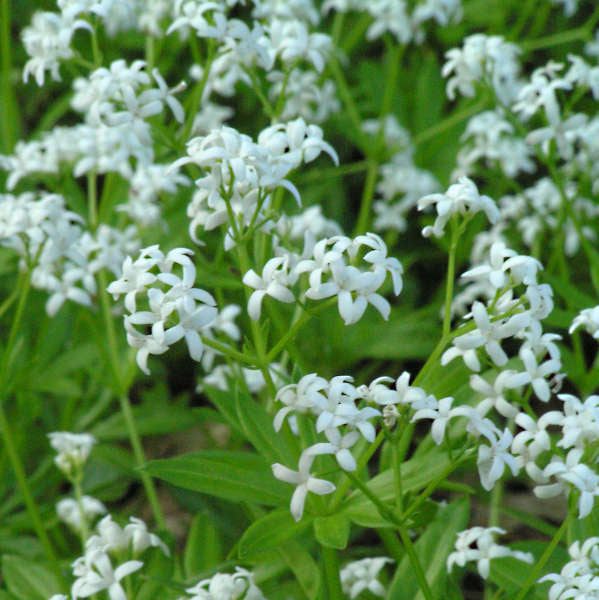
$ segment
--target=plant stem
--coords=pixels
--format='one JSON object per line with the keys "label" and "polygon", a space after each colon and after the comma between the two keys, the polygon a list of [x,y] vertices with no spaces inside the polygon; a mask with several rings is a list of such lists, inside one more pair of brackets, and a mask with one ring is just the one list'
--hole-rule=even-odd
{"label": "plant stem", "polygon": [[322,546],[322,559],[323,559],[326,583],[328,590],[328,596],[329,600],[344,600],[344,595],[342,591],[341,584],[337,551],[335,549]]}
{"label": "plant stem", "polygon": [[442,335],[445,338],[449,334],[451,326],[451,305],[453,297],[453,291],[455,276],[455,264],[457,247],[459,235],[459,231],[455,216],[451,219],[451,242],[450,246],[448,264],[446,286]]}
{"label": "plant stem", "polygon": [[477,103],[466,108],[461,111],[455,113],[431,127],[414,136],[412,140],[413,145],[417,146],[439,135],[447,130],[452,128],[484,109],[488,104],[488,98],[485,96]]}
{"label": "plant stem", "polygon": [[524,600],[529,590],[538,580],[543,568],[560,541],[562,537],[567,529],[573,513],[570,512],[546,548],[539,560],[535,565],[520,591],[514,600]]}
{"label": "plant stem", "polygon": [[361,200],[360,209],[356,225],[353,233],[354,237],[364,234],[368,229],[371,211],[371,207],[374,194],[376,181],[378,173],[378,162],[374,161],[370,161],[368,167]]}
{"label": "plant stem", "polygon": [[[130,440],[136,461],[138,467],[142,467],[146,461],[139,434],[136,428],[132,409],[127,395],[123,394],[119,398],[121,409],[125,419]],[[162,511],[151,476],[143,469],[140,472],[140,477],[150,504],[155,520],[159,529],[166,530],[166,525]]]}
{"label": "plant stem", "polygon": [[155,50],[154,39],[151,35],[147,34],[145,40],[145,52],[146,68],[147,72],[151,73],[154,67],[155,55]]}
{"label": "plant stem", "polygon": [[[337,488],[332,497],[329,512],[330,514],[334,514],[336,510],[343,501],[347,492],[351,488],[352,481],[349,477],[349,473],[344,471],[346,477],[342,483]],[[364,455],[358,460],[355,474],[358,475],[378,449],[381,444],[386,438],[385,431],[381,430],[374,441],[368,448]]]}
{"label": "plant stem", "polygon": [[82,547],[85,551],[86,542],[89,536],[89,528],[83,505],[83,495],[81,485],[81,477],[82,473],[78,473],[77,476],[72,479],[72,483],[78,508],[80,514],[81,522],[80,536],[81,536]]}
{"label": "plant stem", "polygon": [[202,78],[194,88],[192,96],[191,105],[188,112],[187,120],[184,127],[182,137],[183,141],[185,142],[189,139],[195,118],[201,104],[204,90],[209,76],[214,56],[214,49],[212,44],[209,44],[209,50],[207,59],[203,69]]}
{"label": "plant stem", "polygon": [[335,79],[339,89],[339,93],[344,103],[349,117],[362,148],[364,149],[368,146],[364,141],[364,134],[362,130],[362,120],[352,96],[338,61],[336,57],[332,56],[329,62],[329,67]]}
{"label": "plant stem", "polygon": [[57,574],[63,579],[57,557],[44,527],[39,510],[26,478],[26,474],[17,449],[12,431],[4,406],[4,401],[7,385],[7,378],[11,356],[14,348],[17,334],[20,328],[31,282],[31,274],[28,270],[21,278],[18,286],[19,294],[19,299],[3,355],[0,370],[0,430],[7,453],[17,481],[18,486],[34,529],[43,547],[48,559],[53,565]]}
{"label": "plant stem", "polygon": [[395,534],[390,529],[384,528],[378,528],[376,531],[389,553],[395,561],[397,565],[399,565],[404,555],[404,551],[402,546]]}
{"label": "plant stem", "polygon": [[289,329],[273,347],[268,353],[265,360],[269,363],[273,361],[286,346],[289,342],[293,340],[300,330],[315,314],[324,310],[330,307],[337,301],[336,298],[331,298],[319,306],[311,312],[305,311],[298,320],[293,323]]}
{"label": "plant stem", "polygon": [[7,154],[12,150],[16,136],[15,132],[18,116],[15,106],[15,102],[13,90],[11,83],[12,66],[11,47],[11,24],[9,0],[1,0],[0,11],[0,52],[1,56],[0,71],[0,82],[2,97],[2,145],[0,148]]}
{"label": "plant stem", "polygon": [[137,467],[140,468],[140,477],[157,525],[161,529],[166,529],[163,513],[159,503],[153,481],[149,474],[142,469],[146,461],[138,432],[135,423],[120,365],[120,361],[113,320],[110,309],[110,303],[106,289],[107,285],[105,272],[101,270],[98,274],[98,283],[101,307],[108,337],[109,355],[110,366],[114,380],[114,386],[118,395],[121,408],[126,424],[131,445],[133,449]]}
{"label": "plant stem", "polygon": [[87,176],[88,198],[88,215],[90,227],[92,231],[96,230],[98,223],[97,191],[97,175],[95,171],[90,171]]}
{"label": "plant stem", "polygon": [[92,26],[91,39],[92,53],[94,66],[94,70],[100,67],[102,63],[102,56],[99,48],[96,27],[96,19],[93,19]]}
{"label": "plant stem", "polygon": [[345,175],[359,173],[368,169],[370,162],[366,160],[356,162],[328,168],[316,169],[311,170],[304,174],[298,175],[298,181],[305,183],[320,181],[327,179],[341,177]]}
{"label": "plant stem", "polygon": [[421,590],[426,600],[435,600],[426,578],[419,559],[416,553],[414,545],[409,536],[407,530],[406,525],[396,517],[368,487],[352,473],[348,471],[347,475],[351,480],[371,501],[381,516],[386,519],[395,526],[399,533],[399,535],[413,568]]}
{"label": "plant stem", "polygon": [[10,462],[16,477],[18,487],[23,499],[34,529],[40,541],[48,559],[52,563],[57,574],[61,576],[61,572],[57,557],[45,530],[37,505],[27,482],[25,472],[18,453],[4,407],[4,402],[0,400],[0,429]]}
{"label": "plant stem", "polygon": [[[264,338],[262,330],[256,321],[250,319],[250,324],[252,333],[252,337],[256,351],[260,364],[260,368],[268,388],[271,399],[275,399],[276,389],[269,370],[269,362],[267,354],[267,342]],[[244,243],[239,243],[237,247],[238,252],[239,266],[243,274],[247,273],[251,269],[249,257]],[[248,287],[244,286],[246,298],[246,302],[249,302],[250,293]]]}
{"label": "plant stem", "polygon": [[250,365],[258,367],[259,365],[259,361],[257,357],[240,352],[229,346],[216,340],[202,336],[202,340],[205,345],[213,349],[234,360]]}

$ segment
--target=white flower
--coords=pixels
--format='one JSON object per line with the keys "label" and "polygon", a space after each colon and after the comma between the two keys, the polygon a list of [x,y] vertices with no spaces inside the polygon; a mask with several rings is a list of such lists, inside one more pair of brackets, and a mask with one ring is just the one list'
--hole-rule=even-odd
{"label": "white flower", "polygon": [[514,456],[510,454],[509,450],[512,443],[513,437],[510,431],[506,428],[499,438],[495,434],[490,440],[491,446],[481,445],[479,446],[477,462],[481,483],[486,490],[491,490],[496,482],[502,475],[507,465],[515,476],[518,470],[518,465]]}
{"label": "white flower", "polygon": [[582,327],[591,335],[596,339],[599,339],[599,306],[596,307],[584,309],[575,317],[568,331],[571,335],[577,328]]}
{"label": "white flower", "polygon": [[130,545],[135,556],[143,552],[149,547],[159,547],[165,555],[169,556],[170,552],[168,548],[157,535],[149,532],[144,521],[134,517],[130,517],[130,523],[124,527],[124,533],[127,538]]}
{"label": "white flower", "polygon": [[78,502],[72,498],[65,498],[59,501],[56,505],[56,511],[59,518],[76,531],[80,531],[82,527],[83,521],[88,522],[97,516],[106,513],[107,509],[102,502],[90,496],[84,495],[81,500],[81,504],[83,509],[83,514],[82,516]]}
{"label": "white flower", "polygon": [[74,54],[70,47],[71,38],[76,30],[83,28],[93,31],[89,23],[56,13],[39,11],[34,13],[31,25],[25,28],[22,33],[22,40],[27,54],[31,57],[26,63],[23,74],[23,80],[27,83],[30,73],[34,74],[38,86],[42,86],[44,82],[44,74],[47,70],[51,72],[53,79],[60,80],[59,70],[60,60],[70,59]]}
{"label": "white flower", "polygon": [[500,371],[492,385],[478,375],[472,375],[470,378],[470,387],[474,390],[484,395],[484,398],[477,404],[476,410],[484,417],[492,406],[503,416],[508,418],[512,418],[518,414],[518,410],[506,400],[504,389],[514,389],[526,384],[529,380],[526,373],[517,373],[513,370]]}
{"label": "white flower", "polygon": [[90,433],[76,434],[68,432],[52,432],[47,435],[50,440],[50,444],[58,453],[54,460],[59,469],[68,475],[72,474],[73,470],[78,471],[83,465],[87,459],[96,440]]}
{"label": "white flower", "polygon": [[541,401],[546,402],[550,399],[551,391],[549,385],[546,379],[548,376],[559,372],[561,365],[560,359],[550,359],[540,364],[535,355],[531,349],[524,346],[520,349],[519,354],[530,380],[535,393]]}
{"label": "white flower", "polygon": [[315,455],[303,450],[299,460],[299,467],[298,471],[294,471],[278,463],[272,465],[273,476],[282,481],[294,484],[297,486],[292,496],[290,507],[291,513],[296,521],[300,520],[303,514],[304,506],[308,491],[321,495],[331,494],[337,487],[331,482],[313,477],[310,473],[310,471]]}
{"label": "white flower", "polygon": [[279,410],[275,416],[273,424],[275,431],[279,431],[285,418],[290,412],[295,411],[304,414],[310,411],[315,411],[317,406],[325,406],[327,402],[326,396],[322,393],[328,388],[328,384],[327,380],[313,373],[302,377],[297,384],[290,384],[283,387],[276,394],[275,401],[281,401],[285,406]]}
{"label": "white flower", "polygon": [[252,268],[244,275],[242,282],[246,285],[256,290],[251,295],[248,302],[248,313],[251,319],[255,321],[260,318],[262,301],[265,295],[270,296],[282,302],[289,303],[294,302],[295,298],[293,294],[287,287],[292,284],[288,271],[288,262],[285,257],[270,258],[263,268],[261,277],[257,275]]}
{"label": "white flower", "polygon": [[[463,567],[468,562],[476,561],[479,574],[486,580],[490,571],[490,561],[495,558],[509,556],[527,563],[532,563],[534,559],[532,554],[511,550],[507,547],[501,546],[494,541],[494,534],[506,534],[505,530],[498,527],[475,527],[458,532],[455,546],[456,550],[447,557],[447,572],[451,571],[454,564]],[[471,546],[476,543],[476,547]]]}
{"label": "white flower", "polygon": [[340,572],[341,583],[343,592],[353,599],[360,595],[362,591],[367,590],[373,594],[380,596],[385,596],[385,589],[381,583],[377,580],[377,576],[385,564],[393,563],[392,558],[382,557],[375,557],[371,558],[366,558],[349,563],[343,567]]}
{"label": "white flower", "polygon": [[185,591],[193,596],[190,600],[236,600],[243,597],[246,600],[265,600],[265,599],[258,587],[253,583],[253,574],[246,570],[237,566],[235,574],[216,573],[211,578],[202,580],[192,588],[187,588]]}
{"label": "white flower", "polygon": [[439,400],[435,408],[424,408],[417,410],[411,420],[413,422],[422,419],[434,419],[431,428],[431,436],[437,445],[442,443],[444,436],[446,427],[450,419],[457,416],[469,416],[470,412],[470,407],[457,407],[452,409],[451,406],[454,400],[451,396]]}
{"label": "white flower", "polygon": [[422,210],[434,204],[437,212],[437,217],[433,226],[428,226],[423,229],[423,234],[426,238],[431,235],[438,237],[443,235],[445,225],[454,214],[476,213],[483,210],[492,224],[499,220],[499,212],[495,203],[490,197],[480,195],[474,182],[465,176],[459,178],[458,182],[450,186],[445,194],[433,194],[425,196],[418,201],[418,210]]}
{"label": "white flower", "polygon": [[139,561],[130,561],[123,563],[114,570],[108,556],[103,550],[92,550],[86,556],[85,561],[89,566],[85,573],[74,582],[71,591],[74,600],[78,598],[86,598],[106,589],[110,600],[127,600],[127,596],[120,582],[123,579],[132,573],[140,569],[144,564]]}

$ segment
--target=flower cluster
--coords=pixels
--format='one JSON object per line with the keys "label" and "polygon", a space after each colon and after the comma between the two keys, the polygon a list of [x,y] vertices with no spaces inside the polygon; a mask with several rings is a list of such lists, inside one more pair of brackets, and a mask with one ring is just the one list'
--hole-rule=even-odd
{"label": "flower cluster", "polygon": [[52,448],[58,452],[54,460],[58,468],[68,476],[80,472],[83,466],[87,460],[96,441],[92,435],[86,433],[78,434],[67,432],[53,432],[48,435]]}
{"label": "flower cluster", "polygon": [[385,595],[385,588],[377,578],[384,565],[394,562],[392,559],[385,557],[374,557],[372,558],[366,558],[349,563],[341,569],[340,574],[342,588],[344,593],[349,595],[352,599],[358,597],[362,591],[367,590],[372,593],[381,597]]}
{"label": "flower cluster", "polygon": [[499,220],[499,211],[494,201],[488,196],[480,195],[474,182],[464,176],[459,178],[458,182],[450,186],[444,194],[440,193],[430,194],[419,199],[417,204],[420,211],[432,205],[436,208],[437,216],[433,226],[426,226],[422,232],[425,237],[431,236],[440,237],[444,234],[445,225],[455,215],[474,214],[482,210],[492,224]]}
{"label": "flower cluster", "polygon": [[581,542],[577,541],[570,545],[568,550],[571,560],[564,566],[559,574],[555,573],[546,575],[539,580],[540,582],[549,581],[553,582],[549,592],[548,600],[564,600],[568,598],[574,598],[578,600],[586,599],[591,600],[599,598],[599,537],[591,537]]}
{"label": "flower cluster", "polygon": [[79,504],[75,498],[64,498],[56,504],[56,511],[58,518],[64,522],[77,532],[80,533],[84,530],[84,526],[91,522],[100,515],[106,514],[107,510],[103,503],[97,499],[87,495],[83,495]]}
{"label": "flower cluster", "polygon": [[498,99],[505,104],[510,104],[517,96],[522,85],[519,75],[520,67],[518,60],[520,49],[514,44],[506,41],[500,36],[488,36],[484,34],[476,34],[465,37],[462,48],[454,48],[445,53],[447,60],[441,73],[446,77],[452,74],[447,85],[447,93],[450,99],[454,99],[456,88],[462,95],[470,97],[475,96],[475,84],[484,84],[493,89]]}
{"label": "flower cluster", "polygon": [[[168,556],[169,551],[165,544],[154,534],[149,532],[146,525],[142,520],[132,517],[129,524],[122,528],[108,514],[97,525],[97,534],[91,536],[86,542],[84,555],[76,559],[72,564],[72,572],[75,580],[71,588],[71,600],[93,596],[105,590],[110,600],[121,600],[127,597],[122,582],[124,578],[138,571],[145,565],[136,558],[151,546],[160,548]],[[69,596],[55,595],[51,600],[68,600]],[[123,558],[128,556],[132,558],[123,562]],[[117,567],[113,567],[115,560],[119,563]]]}
{"label": "flower cluster", "polygon": [[[201,361],[204,353],[202,335],[209,336],[211,328],[216,328],[236,334],[237,330],[231,322],[238,311],[230,311],[218,322],[218,312],[214,298],[204,290],[194,287],[196,270],[191,258],[193,251],[183,248],[177,248],[164,255],[156,245],[140,250],[140,256],[134,261],[129,256],[124,260],[121,278],[111,283],[106,290],[116,299],[121,295],[125,296],[124,306],[130,314],[124,315],[124,323],[128,344],[137,349],[137,363],[144,373],[149,374],[147,363],[149,355],[162,354],[168,350],[169,346],[185,338],[192,360]],[[147,304],[147,310],[138,310],[138,295],[142,295]],[[173,272],[175,265],[181,268],[181,277]],[[144,332],[145,328],[150,328],[149,333]],[[211,365],[212,355],[208,360]]]}
{"label": "flower cluster", "polygon": [[387,32],[391,33],[400,43],[406,44],[412,41],[420,43],[425,39],[423,27],[427,21],[434,21],[439,25],[444,26],[451,22],[460,22],[462,15],[462,5],[461,0],[426,0],[417,4],[410,14],[406,0],[374,0],[365,4],[357,0],[326,0],[323,5],[323,11],[328,11],[333,8],[338,11],[345,12],[352,10],[369,12],[373,20],[367,31],[366,35],[369,40],[377,39]]}
{"label": "flower cluster", "polygon": [[490,571],[490,561],[495,558],[510,557],[528,563],[532,563],[534,559],[533,554],[511,550],[507,547],[497,544],[494,538],[496,534],[505,534],[506,531],[498,527],[474,527],[458,533],[455,545],[455,551],[450,554],[447,559],[447,570],[451,571],[454,565],[462,567],[467,563],[476,561],[479,574],[486,580]]}
{"label": "flower cluster", "polygon": [[[302,377],[298,382],[284,386],[277,391],[276,400],[286,405],[275,414],[273,425],[275,430],[280,431],[286,417],[293,432],[298,433],[297,415],[307,415],[315,417],[315,429],[317,433],[323,433],[327,441],[317,443],[303,450],[299,462],[299,468],[297,472],[277,463],[272,466],[275,478],[297,485],[291,501],[291,512],[296,520],[301,519],[308,490],[318,494],[332,493],[335,489],[334,483],[313,477],[310,471],[315,457],[321,455],[332,455],[343,470],[352,471],[356,469],[356,461],[350,450],[362,437],[371,443],[375,440],[376,431],[371,419],[385,415],[398,414],[396,405],[408,405],[415,409],[431,406],[437,401],[420,388],[409,386],[409,374],[405,372],[397,379],[394,390],[386,385],[393,381],[390,377],[377,378],[369,385],[354,386],[351,376],[337,376],[328,381],[314,373]],[[368,404],[373,404],[384,411],[373,407]]]}
{"label": "flower cluster", "polygon": [[[277,252],[283,255],[271,259],[266,263],[260,276],[252,269],[243,276],[243,283],[255,289],[248,302],[248,312],[254,321],[260,318],[262,300],[266,294],[289,304],[296,300],[289,288],[295,284],[301,274],[308,273],[309,286],[304,294],[307,299],[320,300],[337,296],[339,312],[347,325],[357,322],[362,316],[368,304],[372,304],[386,320],[390,314],[390,303],[377,291],[390,273],[394,292],[397,296],[402,290],[402,265],[396,258],[388,257],[385,243],[377,234],[369,233],[352,239],[345,236],[336,236],[315,241],[313,237],[306,235],[304,253],[300,256],[279,247]],[[362,246],[368,248],[362,259],[370,268],[364,271],[350,263],[356,258]]]}
{"label": "flower cluster", "polygon": [[271,192],[278,187],[287,188],[300,203],[299,193],[295,187],[286,177],[303,162],[311,162],[323,151],[327,152],[334,161],[339,162],[333,148],[322,139],[322,129],[315,125],[308,125],[300,118],[285,124],[272,125],[261,132],[256,143],[248,136],[230,127],[224,127],[214,130],[206,136],[192,139],[187,144],[188,156],[175,161],[173,169],[190,162],[201,167],[206,175],[194,181],[198,188],[188,208],[191,238],[200,243],[195,230],[200,226],[207,231],[229,222],[229,229],[225,243],[227,248],[233,247],[236,239],[252,226],[258,226],[267,231],[271,226],[267,214],[271,199]]}
{"label": "flower cluster", "polygon": [[240,567],[236,567],[235,573],[231,574],[221,573],[216,573],[210,578],[204,579],[200,581],[194,586],[185,590],[191,597],[191,599],[183,598],[180,600],[266,600],[261,591],[254,582],[254,577],[252,573]]}

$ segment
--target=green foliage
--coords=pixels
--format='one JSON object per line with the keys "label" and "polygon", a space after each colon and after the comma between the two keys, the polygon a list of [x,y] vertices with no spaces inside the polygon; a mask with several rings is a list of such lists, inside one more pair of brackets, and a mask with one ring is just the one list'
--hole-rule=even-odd
{"label": "green foliage", "polygon": [[150,461],[144,468],[149,474],[182,488],[238,502],[252,502],[273,506],[285,503],[289,497],[288,487],[272,477],[270,466],[261,456],[248,452],[237,452],[221,450],[207,450],[167,459]]}

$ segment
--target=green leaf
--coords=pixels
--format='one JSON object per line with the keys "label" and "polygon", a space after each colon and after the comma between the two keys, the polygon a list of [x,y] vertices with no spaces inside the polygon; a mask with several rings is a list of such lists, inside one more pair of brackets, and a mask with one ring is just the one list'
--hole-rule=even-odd
{"label": "green leaf", "polygon": [[[273,418],[269,416],[265,409],[251,398],[248,394],[236,392],[235,405],[239,420],[245,435],[255,448],[269,463],[280,462],[284,464],[296,464],[300,450],[294,451],[282,434],[275,431],[273,427]],[[297,446],[297,437],[289,440],[290,441]]]}
{"label": "green leaf", "polygon": [[229,425],[239,432],[243,432],[243,428],[239,420],[235,402],[232,392],[220,390],[220,389],[208,386],[203,386],[203,390],[210,400],[216,407],[222,416]]}
{"label": "green leaf", "polygon": [[554,293],[563,299],[567,305],[579,311],[585,308],[591,307],[597,304],[595,297],[584,292],[579,286],[575,286],[570,283],[547,272],[543,272],[543,279],[547,281],[552,287]]}
{"label": "green leaf", "polygon": [[273,506],[289,503],[290,487],[274,478],[269,464],[260,456],[247,452],[237,452],[222,450],[206,450],[169,459],[151,461],[144,467],[150,474],[176,486],[237,502],[254,502]]}
{"label": "green leaf", "polygon": [[322,517],[317,517],[314,521],[314,530],[316,538],[323,546],[341,550],[345,549],[348,543],[351,524],[349,519],[344,515],[339,513],[334,515]]}
{"label": "green leaf", "polygon": [[407,96],[414,99],[414,109],[411,114],[413,118],[411,130],[416,134],[438,123],[441,119],[442,110],[445,102],[445,83],[441,75],[441,70],[435,53],[429,50],[422,58],[422,62],[418,67],[418,76],[416,80],[414,93]]}
{"label": "green leaf", "polygon": [[153,548],[144,553],[144,581],[135,595],[135,600],[154,600],[157,598],[164,598],[168,589],[170,588],[173,576],[173,561],[168,557],[158,548]]}
{"label": "green leaf", "polygon": [[289,567],[293,572],[301,587],[309,600],[315,600],[322,598],[321,591],[321,578],[320,569],[308,551],[297,541],[290,541],[280,548],[279,552]]}
{"label": "green leaf", "polygon": [[376,311],[367,311],[361,320],[350,327],[345,326],[340,317],[318,320],[322,331],[318,334],[319,339],[326,339],[332,347],[328,356],[336,369],[349,365],[363,358],[394,359],[427,359],[433,349],[439,336],[438,314],[435,307],[417,310],[395,306],[388,321],[383,320]]}
{"label": "green leaf", "polygon": [[304,532],[312,522],[312,519],[306,516],[300,521],[296,522],[290,513],[289,508],[285,508],[271,512],[256,521],[245,531],[238,544],[238,551],[240,558],[246,558],[278,547]]}
{"label": "green leaf", "polygon": [[[401,472],[402,480],[402,486],[404,493],[419,491],[425,487],[445,470],[450,465],[446,455],[439,447],[434,447],[428,452],[415,457],[403,463]],[[341,506],[340,511],[353,522],[359,525],[367,527],[384,527],[390,525],[381,516],[376,508],[372,503],[360,490],[355,490]],[[393,469],[387,469],[370,480],[366,485],[383,503],[392,502],[395,498],[395,487]]]}
{"label": "green leaf", "polygon": [[[532,566],[522,561],[509,557],[492,560],[489,580],[506,591],[505,597],[511,597],[521,590],[524,583],[529,577]],[[541,575],[548,573],[559,573],[569,558],[568,553],[565,547],[558,545],[553,552],[546,564]],[[547,546],[547,542],[533,541],[510,544],[511,549],[529,552],[537,559],[542,555]],[[529,600],[547,600],[548,583],[544,585],[535,585],[525,597]]]}
{"label": "green leaf", "polygon": [[2,572],[3,578],[10,593],[22,600],[46,600],[52,595],[60,592],[60,585],[57,577],[52,571],[41,564],[21,557],[10,555],[4,555],[2,558]]}
{"label": "green leaf", "polygon": [[189,578],[220,563],[223,559],[222,544],[219,534],[219,532],[214,523],[214,517],[207,511],[196,514],[191,524],[183,557],[183,561],[186,577]]}
{"label": "green leaf", "polygon": [[[189,408],[188,403],[188,398],[184,395],[169,402],[170,395],[164,383],[160,382],[150,390],[146,390],[142,395],[143,400],[141,404],[132,408],[136,427],[141,435],[160,435],[183,430],[196,424],[197,418]],[[119,411],[113,413],[94,427],[91,432],[96,437],[104,441],[126,439],[129,435],[128,430],[123,414]]]}
{"label": "green leaf", "polygon": [[[444,597],[445,582],[447,577],[446,568],[446,559],[453,550],[457,533],[465,528],[468,521],[469,511],[469,505],[467,499],[462,499],[452,503],[439,511],[435,520],[431,522],[424,533],[420,536],[415,545],[416,553],[425,572],[426,579],[434,596],[439,598]],[[387,595],[387,600],[421,600],[425,597],[421,593],[409,556],[405,555],[397,569]]]}

